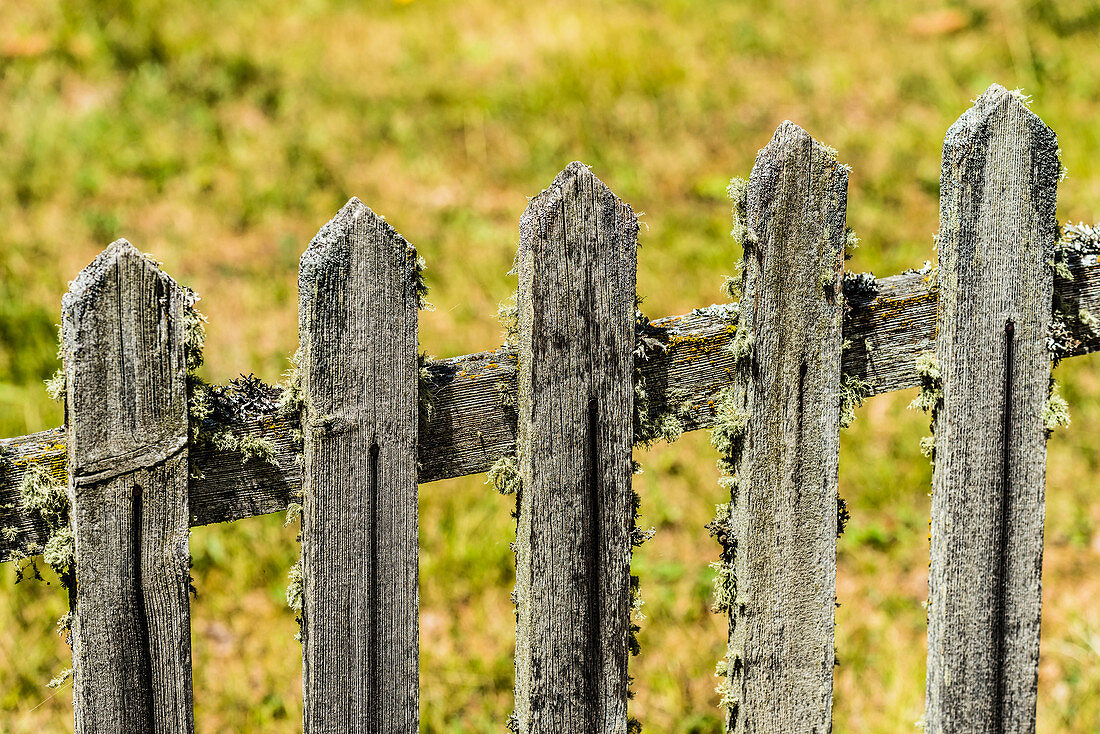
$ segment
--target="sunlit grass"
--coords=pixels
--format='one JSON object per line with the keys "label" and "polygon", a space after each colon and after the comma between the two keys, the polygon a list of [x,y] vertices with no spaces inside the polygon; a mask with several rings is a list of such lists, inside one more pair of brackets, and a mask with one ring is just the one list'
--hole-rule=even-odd
{"label": "sunlit grass", "polygon": [[[1060,220],[1100,219],[1099,20],[1086,3],[1012,2],[891,3],[642,1],[630,3],[404,2],[206,3],[200,8],[149,0],[100,4],[53,1],[5,5],[0,39],[0,433],[15,435],[60,424],[62,412],[40,388],[55,366],[55,327],[66,282],[114,237],[125,236],[199,294],[210,321],[205,377],[219,382],[249,370],[273,382],[296,347],[296,261],[308,238],[352,195],[357,195],[411,240],[426,258],[434,310],[421,316],[421,347],[442,357],[499,345],[496,305],[516,288],[509,276],[522,209],[570,160],[581,159],[643,216],[638,281],[648,315],[669,315],[720,300],[719,286],[739,254],[730,241],[725,182],[750,170],[755,154],[782,119],[794,119],[853,166],[847,219],[864,241],[848,267],[888,275],[933,258],[942,133],[991,81],[1026,89],[1059,138],[1070,177],[1060,186]],[[848,532],[839,542],[836,731],[906,731],[922,714],[929,466],[917,448],[927,417],[905,410],[911,394],[872,398],[842,436],[841,489],[853,512]],[[501,731],[512,706],[511,503],[471,477],[421,486],[421,689],[423,729],[435,732]],[[724,646],[724,623],[709,611],[710,563],[719,550],[703,528],[721,497],[712,449],[703,433],[640,455],[643,522],[659,532],[635,557],[646,603],[633,711],[651,731],[716,732],[721,729],[712,669]],[[295,731],[300,725],[300,649],[284,598],[286,573],[298,553],[294,530],[273,516],[193,531],[197,597],[192,606],[198,731]],[[1058,369],[1075,423],[1050,441],[1039,731],[1090,732],[1100,729],[1100,537],[1099,482],[1100,374],[1092,357],[1069,361]],[[65,601],[55,584],[13,583],[8,567],[0,570],[0,733],[71,728],[71,686],[52,698],[43,684],[68,664],[68,650],[52,630]]]}

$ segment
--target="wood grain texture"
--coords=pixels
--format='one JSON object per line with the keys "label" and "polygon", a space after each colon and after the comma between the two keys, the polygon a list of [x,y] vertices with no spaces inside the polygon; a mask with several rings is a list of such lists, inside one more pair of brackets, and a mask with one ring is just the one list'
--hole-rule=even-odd
{"label": "wood grain texture", "polygon": [[358,732],[372,734],[418,731],[418,533],[416,460],[418,408],[416,253],[409,243],[373,212],[354,197],[315,237],[301,258],[299,281],[304,440],[302,562],[304,585],[303,626],[304,731],[308,734]]}
{"label": "wood grain texture", "polygon": [[[494,351],[437,360],[429,364],[436,396],[434,417],[421,434],[418,450],[421,483],[486,471],[498,458],[516,452],[516,413],[503,407],[500,390],[515,392],[516,358],[512,349],[502,348]],[[866,302],[849,302],[842,333],[851,344],[843,356],[843,372],[872,381],[871,395],[916,387],[919,383],[915,367],[917,354],[935,349],[937,295],[928,274],[908,273],[877,279],[877,296]],[[299,448],[291,432],[299,428],[298,421],[281,415],[273,408],[242,411],[229,426],[238,435],[248,434],[272,441],[278,465],[254,461],[242,465],[239,455],[206,448],[193,451],[194,464],[204,475],[190,484],[191,526],[230,521],[285,510],[292,495],[301,490],[301,467],[294,461]],[[650,377],[649,384],[666,386],[668,390],[650,395],[651,401],[681,412],[686,431],[713,427],[716,395],[732,383],[732,358],[728,350],[736,325],[736,310],[721,304],[653,321],[668,343],[668,353],[652,356],[640,369]],[[0,441],[9,458],[0,464],[0,528],[15,528],[14,541],[0,537],[0,561],[7,561],[13,552],[39,553],[47,537],[41,523],[18,508],[18,489],[29,466],[40,465],[59,481],[66,481],[65,428],[58,428]],[[1094,256],[1069,264],[1073,279],[1056,279],[1055,291],[1074,312],[1081,308],[1100,314],[1100,264]],[[1100,351],[1100,341],[1080,322],[1070,321],[1071,334],[1080,345],[1071,353],[1080,355]]]}
{"label": "wood grain texture", "polygon": [[571,732],[625,733],[627,725],[627,675],[632,506],[632,354],[634,345],[637,221],[634,213],[582,164],[573,162],[530,204],[520,220],[519,271],[519,414],[518,465],[523,487],[518,496],[516,605],[517,611],[515,710],[517,731],[525,734]]}
{"label": "wood grain texture", "polygon": [[183,330],[184,290],[126,241],[119,239],[78,275],[63,299],[63,335],[67,377],[69,496],[75,541],[77,591],[73,635],[75,728],[78,733],[116,733],[189,732],[193,730],[189,600],[186,375]]}
{"label": "wood grain texture", "polygon": [[947,131],[943,151],[939,244],[940,298],[936,350],[943,381],[943,401],[934,422],[935,444],[931,531],[926,732],[960,733],[1034,732],[1038,667],[1046,446],[1043,413],[1047,398],[1050,363],[1046,340],[1051,320],[1053,247],[1058,233],[1055,211],[1058,166],[1056,136],[1013,94],[995,84]]}
{"label": "wood grain texture", "polygon": [[842,289],[848,172],[831,153],[794,123],[784,122],[757,158],[748,184],[746,253],[741,326],[754,336],[754,355],[740,363],[738,393],[748,417],[744,449],[736,462],[737,478],[731,492],[731,526],[736,593],[729,615],[729,677],[731,701],[726,729],[735,733],[810,732],[821,734],[831,731],[837,503],[843,298]]}

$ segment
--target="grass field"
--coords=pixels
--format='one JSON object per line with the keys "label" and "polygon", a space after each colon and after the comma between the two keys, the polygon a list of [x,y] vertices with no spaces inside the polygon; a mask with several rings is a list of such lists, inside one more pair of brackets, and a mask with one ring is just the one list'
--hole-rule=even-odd
{"label": "grass field", "polygon": [[[114,237],[125,236],[199,294],[210,321],[204,377],[221,383],[243,371],[274,382],[296,347],[296,259],[314,232],[353,194],[383,215],[425,255],[434,311],[421,314],[421,348],[441,357],[493,348],[502,340],[493,313],[516,285],[508,275],[526,200],[573,159],[584,161],[643,217],[638,280],[649,316],[675,314],[722,299],[718,286],[737,258],[723,189],[731,176],[744,175],[778,123],[790,118],[833,147],[852,168],[847,219],[864,241],[848,267],[888,275],[933,258],[942,134],[991,81],[1032,93],[1035,109],[1059,135],[1069,175],[1059,191],[1059,220],[1100,219],[1100,8],[1094,0],[928,2],[780,0],[734,3],[694,0],[534,3],[492,0],[367,3],[271,0],[184,5],[153,0],[103,2],[0,2],[0,434],[10,436],[61,424],[62,409],[47,399],[41,382],[56,368],[55,326],[66,282]],[[842,436],[841,487],[853,516],[839,548],[835,719],[838,733],[906,731],[922,714],[930,467],[917,448],[928,419],[905,409],[912,393],[872,398]],[[512,705],[512,508],[477,476],[421,486],[421,713],[424,732],[501,732]],[[646,610],[632,711],[653,732],[720,732],[713,665],[724,650],[724,621],[709,611],[711,570],[719,549],[703,528],[722,496],[707,435],[698,432],[639,456],[643,520],[658,532],[635,556]],[[296,530],[269,516],[192,532],[197,597],[192,606],[197,730],[294,732],[301,727],[300,649],[284,598],[287,571],[298,554]],[[1085,356],[1058,368],[1074,423],[1050,439],[1039,731],[1100,731],[1100,452],[1100,362]],[[44,683],[69,664],[69,650],[52,630],[66,603],[57,583],[15,582],[12,568],[0,570],[0,733],[71,730],[71,686],[53,694]]]}

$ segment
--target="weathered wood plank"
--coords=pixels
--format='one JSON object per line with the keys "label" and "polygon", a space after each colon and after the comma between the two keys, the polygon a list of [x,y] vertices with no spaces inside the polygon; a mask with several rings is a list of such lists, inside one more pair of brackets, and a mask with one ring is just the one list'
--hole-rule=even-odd
{"label": "weathered wood plank", "polygon": [[519,433],[517,462],[522,485],[517,500],[517,533],[515,730],[524,734],[568,732],[626,733],[627,727],[628,647],[632,505],[633,349],[634,345],[637,221],[634,213],[581,163],[571,163],[546,190],[531,201],[520,222],[518,315],[519,319]]}
{"label": "weathered wood plank", "polygon": [[354,197],[315,237],[301,258],[299,285],[304,440],[302,549],[304,730],[308,734],[356,732],[375,734],[418,731],[418,566],[417,466],[418,397],[416,252],[409,243],[380,217]]}
{"label": "weathered wood plank", "polygon": [[739,343],[747,345],[737,367],[734,404],[746,417],[742,447],[728,458],[737,472],[731,488],[730,536],[734,589],[730,591],[727,731],[741,733],[789,731],[824,733],[831,731],[840,396],[847,171],[828,150],[789,120],[780,125],[770,143],[759,153],[749,179],[746,206],[745,266]]}
{"label": "weathered wood plank", "polygon": [[188,732],[193,730],[189,600],[187,410],[183,315],[186,292],[125,240],[116,241],[79,274],[63,299],[63,334],[66,365],[70,481],[68,486],[75,545],[77,591],[73,634],[75,687],[74,704],[77,732]]}
{"label": "weathered wood plank", "polygon": [[[494,351],[433,361],[429,366],[436,395],[434,416],[422,433],[418,449],[421,483],[486,471],[499,457],[515,453],[515,412],[502,407],[501,389],[515,393],[515,353],[505,348]],[[918,387],[916,355],[934,349],[937,298],[931,274],[911,273],[877,279],[873,300],[849,300],[844,326],[845,339],[851,342],[843,357],[843,371],[872,381],[871,395]],[[241,411],[231,426],[235,432],[269,439],[274,445],[277,467],[254,461],[242,465],[239,455],[206,448],[193,451],[194,464],[204,476],[190,484],[191,526],[230,521],[285,510],[291,495],[300,489],[300,467],[295,460],[300,447],[292,435],[299,422],[281,415],[273,408]],[[651,383],[668,389],[650,396],[652,401],[680,410],[686,431],[713,427],[715,395],[731,384],[732,359],[728,350],[736,324],[736,306],[713,306],[653,321],[652,326],[665,333],[669,352],[655,355],[640,367]],[[46,538],[43,526],[18,507],[18,489],[30,465],[40,466],[64,483],[66,467],[64,428],[58,428],[0,441],[9,456],[0,463],[0,528],[12,528],[15,538],[10,541],[0,534],[0,561],[8,560],[12,552],[39,553]],[[1068,263],[1073,279],[1056,279],[1055,292],[1075,314],[1080,308],[1100,315],[1100,266],[1094,253]],[[1074,344],[1066,356],[1085,354],[1100,350],[1100,340],[1083,324],[1072,319],[1068,325]]]}
{"label": "weathered wood plank", "polygon": [[928,616],[928,660],[926,727],[928,732],[1034,732],[1040,621],[1046,448],[1044,419],[1051,365],[1046,341],[1051,321],[1053,247],[1058,233],[1055,210],[1059,166],[1055,134],[1012,93],[993,84],[947,132],[943,150],[939,246],[939,306],[936,354],[942,379],[942,402],[934,410],[935,439]]}

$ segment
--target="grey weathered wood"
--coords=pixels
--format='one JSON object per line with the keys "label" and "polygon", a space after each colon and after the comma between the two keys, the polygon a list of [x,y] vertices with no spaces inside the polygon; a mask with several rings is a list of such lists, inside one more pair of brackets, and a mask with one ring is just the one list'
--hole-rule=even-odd
{"label": "grey weathered wood", "polygon": [[1048,266],[1058,231],[1054,210],[1059,167],[1055,134],[1013,94],[993,84],[948,131],[943,148],[939,242],[940,296],[936,352],[943,380],[943,401],[934,421],[936,447],[932,501],[926,726],[928,732],[1034,732],[1039,643],[1046,448],[1043,415],[1051,369],[1046,340],[1051,318],[1052,268]]}
{"label": "grey weathered wood", "polygon": [[517,607],[515,709],[517,730],[523,734],[571,732],[626,733],[627,724],[627,676],[632,508],[632,353],[634,346],[637,220],[631,208],[620,200],[582,164],[574,162],[561,172],[549,187],[531,201],[520,221],[519,271],[519,419],[518,464],[523,486],[518,498],[516,603]]}
{"label": "grey weathered wood", "polygon": [[416,460],[418,403],[416,252],[409,243],[355,197],[315,237],[301,258],[299,281],[304,440],[302,562],[304,585],[303,633],[305,733],[309,734],[355,732],[375,734],[418,731],[418,533]]}
{"label": "grey weathered wood", "polygon": [[69,496],[76,551],[76,610],[73,630],[74,706],[77,732],[145,733],[193,731],[189,601],[186,370],[183,327],[185,291],[124,239],[112,244],[76,277],[63,300],[63,333],[67,377]]}
{"label": "grey weathered wood", "polygon": [[[421,483],[486,471],[498,458],[515,453],[515,413],[502,407],[499,386],[515,391],[515,353],[504,348],[495,351],[431,361],[429,368],[435,381],[436,405],[433,417],[422,433],[418,451]],[[870,380],[872,396],[920,385],[915,368],[916,355],[934,349],[937,294],[930,286],[931,276],[913,273],[879,278],[876,298],[868,303],[850,302],[844,325],[844,337],[852,344],[844,351],[843,372]],[[300,445],[291,433],[299,428],[297,420],[281,416],[272,408],[243,412],[231,426],[235,434],[267,438],[274,444],[277,466],[254,461],[242,465],[239,455],[207,447],[191,452],[203,478],[190,482],[191,526],[231,521],[284,510],[292,495],[300,490],[300,466],[294,461]],[[715,395],[731,384],[732,359],[728,349],[736,322],[734,308],[714,306],[651,322],[667,335],[668,353],[653,356],[640,367],[653,384],[667,385],[667,392],[651,395],[651,401],[680,411],[686,431],[712,427]],[[40,522],[18,510],[18,489],[27,468],[38,464],[60,481],[66,481],[65,429],[58,428],[0,441],[9,451],[10,461],[0,465],[0,528],[14,527],[18,534],[13,542],[0,535],[0,561],[9,560],[12,552],[39,553],[46,536]],[[1075,311],[1080,308],[1100,314],[1100,266],[1094,256],[1069,266],[1074,279],[1056,279],[1055,292]],[[1071,321],[1071,333],[1080,344],[1070,353],[1080,355],[1100,350],[1100,342],[1082,323]]]}
{"label": "grey weathered wood", "polygon": [[848,175],[834,155],[789,120],[780,125],[770,143],[758,154],[749,182],[747,208],[742,324],[754,337],[754,354],[739,367],[738,390],[748,418],[744,448],[735,461],[738,475],[731,492],[732,558],[736,587],[729,613],[729,678],[731,706],[726,723],[730,732],[830,732],[831,726],[839,437],[843,259]]}

